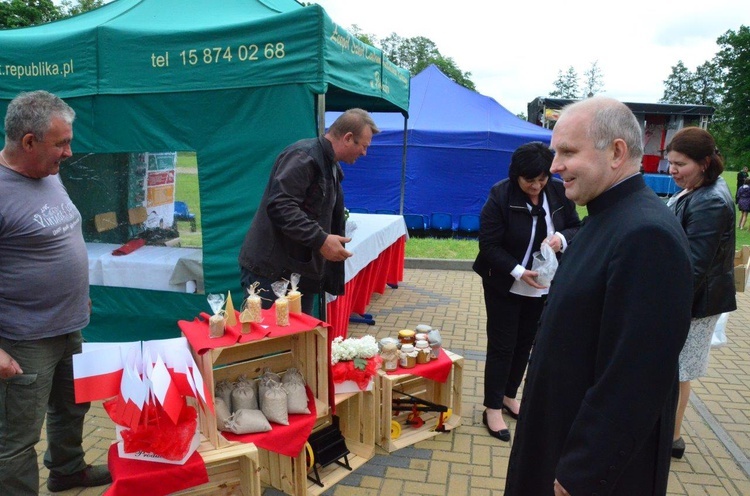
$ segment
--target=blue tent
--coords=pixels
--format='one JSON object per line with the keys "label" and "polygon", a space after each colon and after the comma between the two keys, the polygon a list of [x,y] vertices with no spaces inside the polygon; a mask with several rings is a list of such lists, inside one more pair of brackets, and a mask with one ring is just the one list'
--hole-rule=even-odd
{"label": "blue tent", "polygon": [[[452,214],[455,225],[460,214],[479,214],[492,185],[507,176],[511,155],[519,145],[532,141],[550,142],[551,131],[520,119],[491,98],[460,86],[448,78],[436,66],[432,65],[411,79],[405,172],[402,177],[404,130],[404,116],[396,113],[376,113],[372,115],[382,132],[374,137],[366,157],[361,158],[353,165],[344,165],[345,179],[343,183],[347,207],[366,208],[371,212],[380,209],[400,211],[403,185],[403,213],[426,214],[443,212]],[[332,115],[326,119],[330,124],[336,115]]]}

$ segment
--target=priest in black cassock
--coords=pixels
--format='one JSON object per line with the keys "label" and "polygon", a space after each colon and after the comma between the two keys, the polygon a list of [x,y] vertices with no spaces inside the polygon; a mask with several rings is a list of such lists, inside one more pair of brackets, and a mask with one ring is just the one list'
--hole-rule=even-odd
{"label": "priest in black cassock", "polygon": [[677,394],[677,361],[689,328],[693,290],[687,239],[676,218],[646,184],[639,172],[643,152],[642,132],[636,118],[625,105],[613,99],[594,97],[565,107],[553,131],[551,147],[556,153],[550,172],[563,178],[567,197],[588,209],[588,216],[563,257],[552,284],[531,357],[506,482],[505,496],[666,495]]}

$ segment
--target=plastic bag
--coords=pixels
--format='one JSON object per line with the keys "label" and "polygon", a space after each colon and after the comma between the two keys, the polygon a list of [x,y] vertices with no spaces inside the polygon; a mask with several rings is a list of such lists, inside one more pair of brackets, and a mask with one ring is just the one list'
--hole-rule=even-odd
{"label": "plastic bag", "polygon": [[729,313],[722,313],[717,322],[714,328],[714,332],[712,337],[711,344],[712,347],[720,347],[725,345],[728,343],[725,331],[728,319]]}
{"label": "plastic bag", "polygon": [[536,280],[540,285],[548,287],[552,281],[558,266],[557,258],[555,253],[548,243],[541,243],[540,251],[533,254],[532,271],[539,272]]}
{"label": "plastic bag", "polygon": [[207,294],[207,300],[214,314],[209,318],[209,338],[216,338],[221,337],[224,335],[226,323],[226,313],[222,308],[225,301],[225,296],[222,294]]}

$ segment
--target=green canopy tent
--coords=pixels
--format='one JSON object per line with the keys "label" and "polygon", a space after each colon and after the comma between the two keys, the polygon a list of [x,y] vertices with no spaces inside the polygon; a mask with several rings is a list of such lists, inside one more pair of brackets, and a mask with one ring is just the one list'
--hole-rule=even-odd
{"label": "green canopy tent", "polygon": [[[342,110],[355,106],[373,111],[408,112],[409,74],[387,60],[380,50],[362,43],[332,21],[319,5],[303,7],[291,0],[118,0],[87,13],[41,26],[0,31],[0,112],[20,92],[45,88],[66,100],[76,111],[74,150],[77,154],[110,154],[191,150],[196,151],[203,230],[203,267],[205,291],[240,294],[237,257],[244,234],[255,212],[276,155],[291,142],[321,133],[325,110]],[[93,315],[85,334],[91,341],[149,339],[177,336],[176,320],[189,319],[208,309],[205,295],[92,285]],[[87,180],[65,182],[76,204],[100,184],[109,180],[102,171],[115,175],[123,165],[114,160]],[[104,203],[127,187],[127,181],[111,180],[101,198]],[[92,231],[93,217],[84,214],[84,231]],[[113,207],[126,216],[128,205],[120,201]]]}

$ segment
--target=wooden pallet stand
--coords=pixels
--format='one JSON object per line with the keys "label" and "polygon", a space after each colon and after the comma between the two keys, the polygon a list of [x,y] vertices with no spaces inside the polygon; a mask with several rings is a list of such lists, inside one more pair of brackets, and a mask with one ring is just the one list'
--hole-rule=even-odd
{"label": "wooden pallet stand", "polygon": [[[394,396],[399,397],[395,390],[450,408],[453,412],[443,425],[447,431],[459,426],[461,422],[462,384],[464,358],[445,349],[446,353],[453,363],[447,382],[441,383],[411,374],[389,375],[381,370],[375,382],[375,395],[380,398],[379,422],[376,423],[376,443],[389,453],[440,434],[435,428],[438,423],[440,414],[436,412],[421,412],[420,416],[425,422],[419,429],[405,423],[409,412],[400,412],[397,416],[393,416],[392,403]],[[391,420],[398,421],[402,430],[397,439],[391,434]]]}
{"label": "wooden pallet stand", "polygon": [[[202,355],[193,352],[193,356],[212,397],[215,395],[215,383],[224,380],[236,381],[239,376],[245,374],[250,380],[259,377],[265,368],[269,368],[274,372],[281,374],[293,367],[298,369],[302,374],[315,399],[315,407],[319,418],[324,417],[329,413],[328,400],[328,358],[327,329],[323,327],[316,327],[307,331],[276,338],[269,338],[211,350]],[[213,448],[223,448],[231,444],[218,430],[215,414],[199,409],[200,431]]]}
{"label": "wooden pallet stand", "polygon": [[374,391],[360,391],[335,395],[336,409],[336,414],[339,418],[339,426],[346,440],[346,445],[349,451],[348,460],[351,470],[333,464],[317,469],[324,485],[323,488],[308,479],[307,495],[319,495],[363,465],[374,456],[375,448],[375,423],[377,419],[377,408]]}
{"label": "wooden pallet stand", "polygon": [[218,449],[214,449],[209,442],[204,442],[199,449],[205,463],[209,478],[209,482],[174,494],[188,496],[227,496],[231,495],[252,496],[261,496],[261,488],[259,472],[259,457],[258,450],[254,444],[248,443],[238,443]]}
{"label": "wooden pallet stand", "polygon": [[[293,496],[318,495],[328,490],[335,484],[371,459],[375,451],[375,425],[378,407],[374,391],[361,391],[353,393],[336,394],[335,398],[336,404],[336,413],[339,418],[339,426],[345,438],[347,447],[350,452],[348,459],[351,471],[334,464],[318,469],[324,488],[307,479],[307,455],[304,449],[297,457],[292,458],[259,448],[260,464],[260,478],[263,485],[271,486]],[[320,418],[313,430],[321,429],[331,424],[330,412],[326,417]]]}

